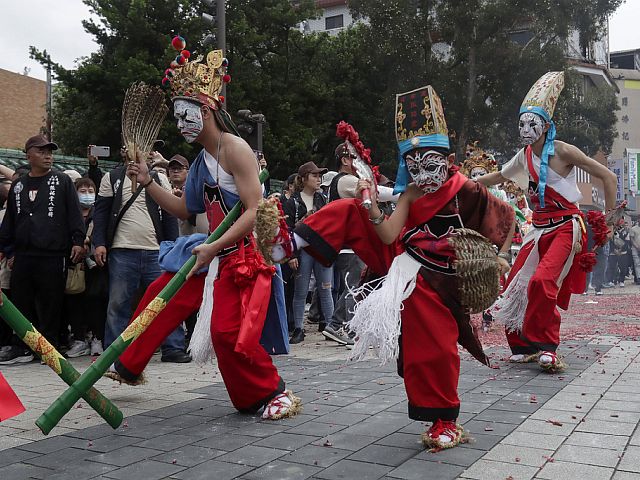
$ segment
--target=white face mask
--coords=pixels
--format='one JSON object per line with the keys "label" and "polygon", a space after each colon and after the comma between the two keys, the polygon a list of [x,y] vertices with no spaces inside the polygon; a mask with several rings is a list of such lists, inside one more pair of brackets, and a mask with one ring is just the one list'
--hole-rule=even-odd
{"label": "white face mask", "polygon": [[519,123],[519,130],[521,139],[525,145],[530,145],[536,142],[543,134],[545,122],[539,115],[529,112],[525,112],[520,116]]}
{"label": "white face mask", "polygon": [[447,157],[441,153],[433,150],[414,150],[406,154],[405,159],[409,173],[417,186],[425,193],[434,193],[447,181],[448,167]]}
{"label": "white face mask", "polygon": [[203,120],[199,104],[197,103],[182,99],[179,99],[174,102],[174,116],[177,121],[177,126],[183,136],[188,143],[193,143],[203,130]]}
{"label": "white face mask", "polygon": [[93,193],[78,193],[79,202],[81,206],[86,207],[92,207],[95,202],[95,194]]}
{"label": "white face mask", "polygon": [[475,179],[484,175],[488,173],[487,172],[484,168],[480,167],[475,167],[471,170],[470,175],[470,179]]}

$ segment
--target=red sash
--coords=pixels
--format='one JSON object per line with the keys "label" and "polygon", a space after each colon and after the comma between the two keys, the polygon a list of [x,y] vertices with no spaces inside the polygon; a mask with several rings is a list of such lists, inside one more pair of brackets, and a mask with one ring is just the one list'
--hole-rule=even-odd
{"label": "red sash", "polygon": [[427,222],[431,219],[450,202],[468,180],[465,176],[456,171],[436,192],[423,195],[411,205],[408,219],[405,227],[409,229]]}
{"label": "red sash", "polygon": [[[534,206],[532,218],[534,224],[538,222],[542,223],[546,220],[550,220],[559,219],[565,216],[581,214],[578,207],[566,199],[547,184],[545,191],[545,207],[541,208],[538,194],[529,195]],[[534,167],[533,160],[533,154],[531,146],[527,146],[525,150],[528,168],[529,172],[535,183],[539,183],[539,177]]]}

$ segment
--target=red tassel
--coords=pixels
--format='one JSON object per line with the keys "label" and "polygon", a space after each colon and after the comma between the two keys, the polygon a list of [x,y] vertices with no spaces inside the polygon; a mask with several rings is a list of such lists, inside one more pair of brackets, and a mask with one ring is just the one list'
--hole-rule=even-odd
{"label": "red tassel", "polygon": [[606,223],[606,219],[603,213],[596,210],[592,210],[587,213],[587,221],[591,228],[593,232],[594,244],[594,249],[600,247],[604,246],[608,240],[607,236],[609,232],[609,228]]}
{"label": "red tassel", "polygon": [[190,53],[188,50],[182,50],[180,53],[181,55],[187,59],[189,59],[191,54]]}
{"label": "red tassel", "polygon": [[218,98],[220,103],[224,103],[225,99],[225,97],[221,95],[219,95]]}
{"label": "red tassel", "polygon": [[231,81],[231,76],[227,74],[226,73],[223,77],[223,82],[226,83],[230,83]]}
{"label": "red tassel", "polygon": [[580,268],[587,273],[592,271],[597,262],[596,254],[592,252],[585,252],[587,253],[580,254],[579,263]]}

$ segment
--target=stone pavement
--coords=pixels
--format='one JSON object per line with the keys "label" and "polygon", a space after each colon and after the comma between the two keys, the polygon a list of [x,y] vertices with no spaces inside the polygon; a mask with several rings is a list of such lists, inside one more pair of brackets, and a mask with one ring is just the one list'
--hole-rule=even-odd
{"label": "stone pavement", "polygon": [[[294,346],[292,354],[274,359],[289,387],[304,400],[304,411],[295,418],[272,422],[234,412],[215,366],[162,364],[156,356],[147,370],[149,383],[142,387],[120,386],[103,378],[97,386],[123,410],[127,418],[120,428],[113,431],[82,401],[46,439],[32,423],[66,387],[57,376],[39,363],[1,368],[27,408],[27,412],[0,424],[0,479],[164,479],[366,479],[532,479],[640,479],[640,340],[604,335],[567,341],[560,347],[570,368],[558,376],[541,373],[536,365],[512,365],[505,362],[506,350],[502,347],[490,348],[495,369],[488,369],[463,353],[459,388],[462,404],[460,419],[471,438],[468,444],[435,454],[423,450],[419,439],[426,426],[407,419],[405,391],[392,366],[381,367],[374,361],[346,365],[347,350],[310,333],[304,344]],[[632,316],[640,317],[639,296],[625,296]],[[89,357],[71,360],[79,371],[87,367]]]}

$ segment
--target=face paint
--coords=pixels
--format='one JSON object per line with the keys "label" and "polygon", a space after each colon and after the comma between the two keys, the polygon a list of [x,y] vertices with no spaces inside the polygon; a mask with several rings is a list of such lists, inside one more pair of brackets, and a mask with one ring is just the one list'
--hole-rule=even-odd
{"label": "face paint", "polygon": [[417,186],[426,193],[433,193],[439,189],[447,180],[448,170],[448,164],[446,156],[434,150],[415,150],[406,154],[405,159],[409,173]]}
{"label": "face paint", "polygon": [[183,136],[188,143],[193,143],[203,130],[203,120],[199,104],[182,99],[179,99],[174,102],[174,116],[177,121],[177,126]]}
{"label": "face paint", "polygon": [[543,134],[545,122],[539,115],[529,112],[525,112],[520,116],[519,123],[519,130],[521,139],[525,145],[530,145],[536,142]]}
{"label": "face paint", "polygon": [[470,175],[470,179],[475,179],[484,175],[488,173],[484,168],[480,167],[475,167],[471,170]]}

